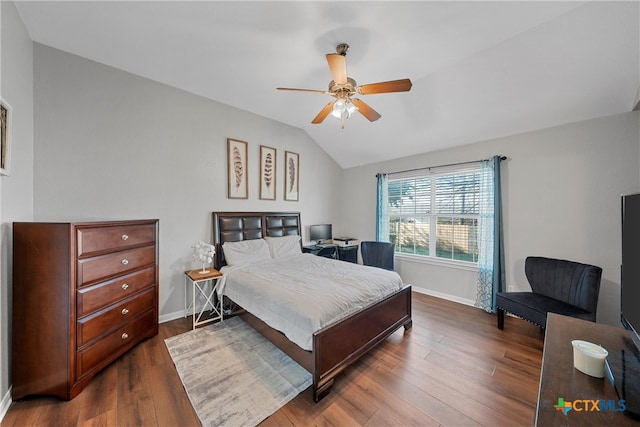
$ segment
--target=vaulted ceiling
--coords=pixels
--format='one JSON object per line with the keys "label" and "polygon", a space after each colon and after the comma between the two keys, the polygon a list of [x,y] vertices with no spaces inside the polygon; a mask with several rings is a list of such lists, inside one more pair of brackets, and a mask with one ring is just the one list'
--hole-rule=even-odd
{"label": "vaulted ceiling", "polygon": [[[515,134],[571,122],[631,111],[640,85],[640,11],[638,2],[567,2],[351,1],[256,1],[137,1],[15,2],[32,40],[303,129],[344,168]],[[346,58],[348,75],[361,84],[408,78],[414,83],[410,92],[359,96],[383,117],[372,123],[359,114],[347,119],[343,130],[339,120],[329,117],[319,125],[310,122],[331,99],[327,94],[277,91],[276,86],[326,90],[331,77],[325,54],[334,52],[337,44],[344,42],[351,46]]]}

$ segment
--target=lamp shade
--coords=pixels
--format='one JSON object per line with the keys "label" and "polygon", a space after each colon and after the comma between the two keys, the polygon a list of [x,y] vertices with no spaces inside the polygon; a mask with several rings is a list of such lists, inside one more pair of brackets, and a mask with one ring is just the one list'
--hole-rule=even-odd
{"label": "lamp shade", "polygon": [[334,117],[340,119],[346,111],[346,104],[345,100],[340,98],[335,101],[333,107],[331,114]]}

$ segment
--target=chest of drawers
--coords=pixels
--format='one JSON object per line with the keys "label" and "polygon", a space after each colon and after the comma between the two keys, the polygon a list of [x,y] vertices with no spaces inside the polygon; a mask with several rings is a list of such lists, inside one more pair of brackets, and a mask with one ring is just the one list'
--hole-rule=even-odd
{"label": "chest of drawers", "polygon": [[13,224],[13,301],[12,340],[12,396],[15,400],[28,395],[53,395],[68,401],[76,396],[98,372],[143,340],[158,334],[158,220],[58,223],[35,223],[17,222]]}

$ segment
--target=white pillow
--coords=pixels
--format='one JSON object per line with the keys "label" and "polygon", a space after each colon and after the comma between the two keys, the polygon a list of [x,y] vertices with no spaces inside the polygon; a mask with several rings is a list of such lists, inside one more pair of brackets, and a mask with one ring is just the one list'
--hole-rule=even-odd
{"label": "white pillow", "polygon": [[227,264],[231,266],[239,265],[271,259],[269,248],[263,239],[254,239],[235,242],[225,242],[222,246]]}
{"label": "white pillow", "polygon": [[269,248],[270,254],[273,259],[299,254],[301,253],[300,239],[302,238],[298,235],[286,235],[288,236],[276,237],[264,237]]}

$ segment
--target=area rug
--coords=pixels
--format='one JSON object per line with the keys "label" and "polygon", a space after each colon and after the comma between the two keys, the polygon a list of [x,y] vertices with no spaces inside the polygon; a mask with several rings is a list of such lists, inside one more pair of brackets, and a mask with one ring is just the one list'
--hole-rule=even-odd
{"label": "area rug", "polygon": [[240,318],[235,317],[224,321],[213,324],[166,339],[165,342],[190,400],[203,426],[255,426],[312,384],[312,375],[263,337]]}

